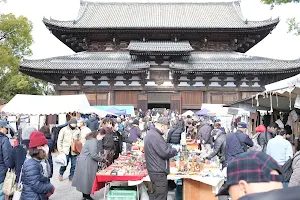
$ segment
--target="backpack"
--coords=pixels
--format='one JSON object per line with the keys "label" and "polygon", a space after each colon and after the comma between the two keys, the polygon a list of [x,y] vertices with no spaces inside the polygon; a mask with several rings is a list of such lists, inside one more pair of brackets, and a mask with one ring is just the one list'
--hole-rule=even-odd
{"label": "backpack", "polygon": [[286,160],[286,163],[282,166],[283,176],[283,182],[289,182],[293,172],[292,166],[294,158],[295,158],[300,155],[299,153],[298,155],[292,158],[289,158],[287,162]]}
{"label": "backpack", "polygon": [[253,143],[254,143],[253,147],[250,148],[252,152],[253,151],[262,151],[263,148],[262,147],[259,143],[259,139],[261,134],[260,132],[259,135],[257,137],[253,138],[252,139]]}

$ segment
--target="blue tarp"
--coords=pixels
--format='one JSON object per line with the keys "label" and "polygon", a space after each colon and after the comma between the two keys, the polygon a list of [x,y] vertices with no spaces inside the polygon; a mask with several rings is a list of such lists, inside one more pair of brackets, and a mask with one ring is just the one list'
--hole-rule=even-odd
{"label": "blue tarp", "polygon": [[118,115],[126,115],[126,110],[120,110],[114,107],[112,107],[108,109],[105,111]]}
{"label": "blue tarp", "polygon": [[108,111],[108,109],[113,108],[123,111],[125,110],[127,115],[129,114],[133,116],[135,116],[134,107],[135,106],[124,106],[116,105],[112,105],[110,106],[93,106],[93,107],[104,111]]}

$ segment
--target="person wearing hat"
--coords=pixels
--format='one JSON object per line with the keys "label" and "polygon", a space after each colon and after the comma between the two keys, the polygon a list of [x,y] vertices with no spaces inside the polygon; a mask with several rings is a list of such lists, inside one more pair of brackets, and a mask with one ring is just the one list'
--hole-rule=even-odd
{"label": "person wearing hat", "polygon": [[54,186],[50,183],[50,179],[43,174],[43,169],[41,163],[42,160],[44,160],[49,152],[48,141],[42,132],[34,131],[30,136],[29,150],[29,154],[31,158],[28,158],[24,163],[21,172],[23,188],[21,196],[22,200],[44,199],[48,199],[54,192]]}
{"label": "person wearing hat", "polygon": [[[71,161],[71,165],[69,177],[69,181],[73,181],[72,180],[74,174],[76,163],[76,159],[78,154],[75,152],[73,152],[71,147],[74,140],[80,140],[80,131],[78,127],[77,126],[77,122],[76,118],[72,118],[69,122],[68,125],[60,130],[57,142],[58,153],[66,155],[67,163],[68,166],[69,161],[70,159]],[[59,178],[58,176],[59,181],[63,181],[63,175],[67,167],[67,166],[62,166],[61,165],[59,172]]]}
{"label": "person wearing hat", "polygon": [[151,129],[146,136],[144,142],[144,148],[146,161],[146,165],[150,179],[153,185],[153,193],[149,194],[150,200],[167,200],[168,188],[168,183],[167,176],[169,173],[169,159],[173,157],[177,154],[177,149],[173,148],[167,144],[165,140],[164,141],[163,136],[168,130],[169,123],[168,118],[164,117],[160,117],[155,124],[155,128],[151,128]]}
{"label": "person wearing hat", "polygon": [[8,131],[9,127],[7,123],[7,121],[1,120],[0,121],[0,164],[0,200],[4,200],[5,197],[3,192],[2,190],[3,184],[6,174],[7,170],[11,167],[12,160],[11,159],[12,151],[12,147],[10,143],[9,139],[7,136]]}
{"label": "person wearing hat", "polygon": [[237,131],[228,135],[227,134],[226,143],[226,162],[229,163],[232,159],[238,155],[247,151],[249,145],[251,147],[254,145],[252,140],[250,138],[246,133],[247,129],[247,124],[243,122],[239,122],[237,125]]}
{"label": "person wearing hat", "polygon": [[[282,181],[282,172],[281,168],[276,161],[269,156],[263,152],[251,151],[253,152],[248,152],[242,153],[238,155],[228,164],[227,171],[227,181],[225,187],[224,186],[216,196],[229,195],[232,200],[241,200],[244,196],[253,194],[257,193],[261,193],[283,188]],[[260,199],[267,200],[265,198],[256,198]]]}

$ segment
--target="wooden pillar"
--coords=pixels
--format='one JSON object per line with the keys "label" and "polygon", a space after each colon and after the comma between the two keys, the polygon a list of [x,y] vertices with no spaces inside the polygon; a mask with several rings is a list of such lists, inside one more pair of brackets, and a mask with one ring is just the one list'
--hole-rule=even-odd
{"label": "wooden pillar", "polygon": [[110,90],[109,93],[109,103],[108,101],[109,105],[115,105],[115,91],[114,90]]}

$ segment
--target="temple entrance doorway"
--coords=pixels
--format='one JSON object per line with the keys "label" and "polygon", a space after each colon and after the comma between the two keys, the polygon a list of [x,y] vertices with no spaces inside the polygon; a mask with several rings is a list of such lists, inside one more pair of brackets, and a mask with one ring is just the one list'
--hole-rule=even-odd
{"label": "temple entrance doorway", "polygon": [[159,108],[163,108],[170,109],[170,107],[171,107],[169,103],[149,103],[148,105],[148,109]]}

